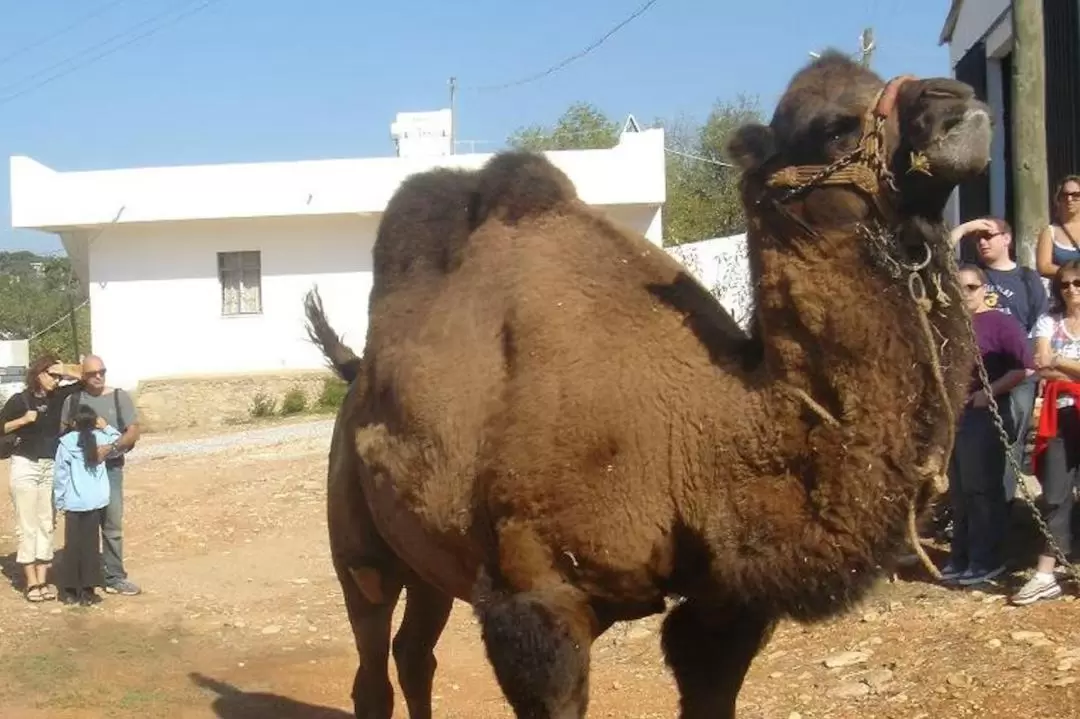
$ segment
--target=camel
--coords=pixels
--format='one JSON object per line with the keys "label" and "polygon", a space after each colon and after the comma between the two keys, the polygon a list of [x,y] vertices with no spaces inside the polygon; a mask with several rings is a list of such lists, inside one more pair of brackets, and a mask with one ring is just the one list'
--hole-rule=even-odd
{"label": "camel", "polygon": [[[392,651],[410,719],[429,719],[436,646],[456,598],[472,605],[495,677],[512,710],[520,719],[581,719],[588,709],[590,645],[613,624],[664,612],[660,645],[679,692],[681,719],[733,718],[745,674],[781,619],[811,623],[846,612],[865,595],[904,543],[907,512],[948,460],[954,420],[964,402],[975,353],[941,216],[955,184],[984,170],[989,158],[991,116],[968,85],[949,79],[881,78],[837,52],[827,52],[795,73],[769,122],[737,129],[727,149],[741,170],[756,307],[752,332],[745,334],[701,285],[664,251],[580,201],[569,178],[541,155],[504,151],[475,171],[436,169],[408,177],[388,203],[373,249],[374,273],[364,356],[354,354],[333,331],[316,296],[307,297],[308,332],[351,386],[337,417],[328,461],[328,520],[332,555],[360,658],[351,693],[357,719],[388,719],[395,707],[388,666]],[[391,617],[403,589],[407,598],[402,623],[391,642]]]}

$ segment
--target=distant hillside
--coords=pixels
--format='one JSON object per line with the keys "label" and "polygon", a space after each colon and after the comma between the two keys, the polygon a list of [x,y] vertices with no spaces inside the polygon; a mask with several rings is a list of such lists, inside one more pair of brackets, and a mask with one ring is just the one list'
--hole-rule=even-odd
{"label": "distant hillside", "polygon": [[85,305],[75,312],[75,330],[73,334],[70,318],[72,306],[82,305],[88,296],[86,290],[74,275],[67,256],[43,256],[27,251],[0,252],[0,337],[7,339],[31,339],[30,355],[36,356],[44,352],[59,354],[62,360],[73,362],[78,360],[78,354],[89,352],[89,308]]}

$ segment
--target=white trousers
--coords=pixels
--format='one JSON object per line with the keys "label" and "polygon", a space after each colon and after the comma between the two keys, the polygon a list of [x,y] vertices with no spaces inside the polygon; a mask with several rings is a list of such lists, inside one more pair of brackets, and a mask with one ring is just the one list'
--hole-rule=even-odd
{"label": "white trousers", "polygon": [[55,525],[55,513],[53,501],[53,460],[47,459],[34,461],[14,454],[11,458],[10,475],[11,497],[15,512],[16,526],[16,536],[18,544],[16,563],[51,562],[54,553],[53,540]]}

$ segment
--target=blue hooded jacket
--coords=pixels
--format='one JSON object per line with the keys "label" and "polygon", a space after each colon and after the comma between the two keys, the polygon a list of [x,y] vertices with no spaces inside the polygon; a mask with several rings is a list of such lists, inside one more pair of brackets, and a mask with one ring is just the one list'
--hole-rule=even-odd
{"label": "blue hooded jacket", "polygon": [[[80,433],[73,431],[61,436],[54,464],[54,503],[58,511],[78,512],[95,510],[108,506],[110,499],[110,487],[105,463],[101,462],[92,467],[87,467],[84,458],[84,454],[78,443]],[[103,430],[94,429],[94,434],[99,447],[115,442],[121,435],[115,428],[108,426]]]}

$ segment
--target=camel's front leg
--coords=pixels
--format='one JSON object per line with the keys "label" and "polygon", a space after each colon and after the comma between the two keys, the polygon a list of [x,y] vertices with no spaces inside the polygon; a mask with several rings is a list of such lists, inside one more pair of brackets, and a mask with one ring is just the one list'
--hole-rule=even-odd
{"label": "camel's front leg", "polygon": [[766,643],[774,625],[765,615],[746,608],[719,608],[707,606],[689,600],[671,611],[663,625],[662,646],[666,661],[674,674],[680,694],[680,719],[734,719],[737,698],[746,674],[754,657]]}

